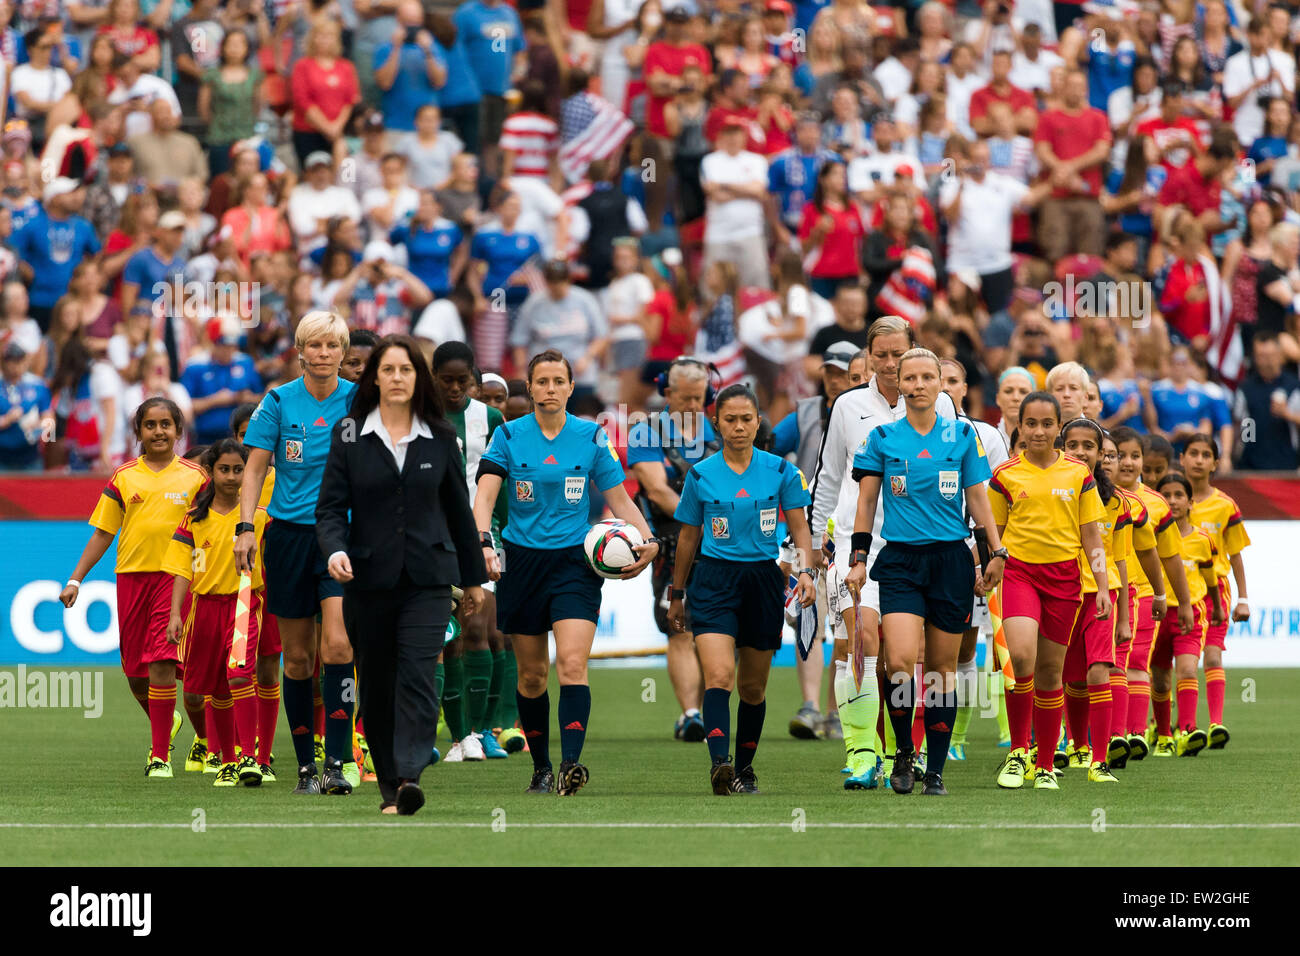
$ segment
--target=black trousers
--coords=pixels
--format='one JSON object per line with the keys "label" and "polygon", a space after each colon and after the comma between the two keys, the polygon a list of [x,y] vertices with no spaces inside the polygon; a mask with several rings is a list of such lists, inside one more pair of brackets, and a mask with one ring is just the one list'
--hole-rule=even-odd
{"label": "black trousers", "polygon": [[389,590],[344,589],[344,613],[358,671],[360,713],[383,800],[394,801],[400,780],[417,780],[428,763],[436,737],[439,707],[434,681],[437,658],[442,649],[451,612],[450,587],[421,588],[410,584],[404,572],[402,584]]}

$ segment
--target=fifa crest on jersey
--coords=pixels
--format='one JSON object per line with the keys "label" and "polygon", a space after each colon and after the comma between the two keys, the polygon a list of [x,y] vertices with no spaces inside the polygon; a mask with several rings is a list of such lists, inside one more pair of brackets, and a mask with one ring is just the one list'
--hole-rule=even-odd
{"label": "fifa crest on jersey", "polygon": [[891,493],[896,497],[903,497],[907,496],[907,475],[895,475],[890,477],[890,485]]}
{"label": "fifa crest on jersey", "polygon": [[301,440],[286,439],[285,444],[285,461],[293,463],[301,463],[303,460],[303,444]]}
{"label": "fifa crest on jersey", "polygon": [[725,539],[729,538],[729,526],[727,517],[713,517],[711,520],[711,526],[712,536],[716,539]]}
{"label": "fifa crest on jersey", "polygon": [[950,500],[955,498],[959,490],[959,472],[955,470],[940,470],[938,476],[940,493],[945,499]]}
{"label": "fifa crest on jersey", "polygon": [[534,499],[533,485],[532,481],[526,481],[520,480],[516,482],[516,500],[522,502],[532,502]]}
{"label": "fifa crest on jersey", "polygon": [[759,513],[760,529],[764,535],[770,537],[774,535],[777,525],[777,508],[771,508],[769,509],[761,509]]}
{"label": "fifa crest on jersey", "polygon": [[566,501],[570,503],[575,504],[582,500],[585,488],[585,476],[570,476],[565,478],[565,484],[564,491]]}

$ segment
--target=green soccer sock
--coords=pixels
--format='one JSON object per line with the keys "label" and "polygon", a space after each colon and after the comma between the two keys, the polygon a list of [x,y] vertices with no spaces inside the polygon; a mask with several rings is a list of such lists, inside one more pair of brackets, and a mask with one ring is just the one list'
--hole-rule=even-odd
{"label": "green soccer sock", "polygon": [[996,717],[999,729],[999,741],[1010,740],[1011,736],[1006,704],[1004,678],[1001,670],[989,675],[990,694],[997,705],[997,712]]}
{"label": "green soccer sock", "polygon": [[487,711],[486,724],[489,729],[508,726],[499,721],[501,709],[501,699],[504,679],[505,659],[506,655],[505,650],[491,652],[491,675],[487,699]]}
{"label": "green soccer sock", "polygon": [[963,745],[967,744],[967,733],[974,711],[976,699],[976,681],[979,677],[973,657],[970,661],[958,663],[956,687],[959,703],[952,736],[950,743]]}
{"label": "green soccer sock", "polygon": [[464,657],[445,657],[444,712],[448,727],[454,742],[464,739],[468,732],[464,693],[465,674]]}
{"label": "green soccer sock", "polygon": [[873,669],[865,674],[862,688],[856,687],[849,662],[836,662],[837,672],[842,669],[846,672],[842,678],[837,674],[837,682],[843,681],[844,699],[839,705],[840,718],[843,729],[845,747],[851,762],[856,755],[859,760],[870,759],[872,766],[875,761],[876,727],[880,707],[879,690]]}
{"label": "green soccer sock", "polygon": [[477,732],[492,729],[487,723],[488,711],[488,701],[492,672],[492,654],[489,649],[469,651],[464,655],[465,687],[466,706],[470,729]]}
{"label": "green soccer sock", "polygon": [[519,721],[516,697],[516,692],[518,681],[517,663],[513,650],[508,649],[503,652],[504,656],[502,675],[502,692],[500,696],[497,725],[503,728],[512,728]]}

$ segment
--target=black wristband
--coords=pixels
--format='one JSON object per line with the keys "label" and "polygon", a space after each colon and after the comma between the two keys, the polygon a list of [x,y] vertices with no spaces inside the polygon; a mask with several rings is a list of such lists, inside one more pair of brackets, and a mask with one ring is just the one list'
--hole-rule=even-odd
{"label": "black wristband", "polygon": [[851,536],[851,547],[853,551],[870,551],[873,538],[871,532],[862,532],[854,531]]}
{"label": "black wristband", "polygon": [[686,589],[671,588],[670,593],[670,600],[683,600],[686,596]]}
{"label": "black wristband", "polygon": [[480,533],[480,541],[482,546],[486,548],[491,548],[495,549],[495,542],[491,533],[484,531]]}
{"label": "black wristband", "polygon": [[240,522],[236,524],[235,531],[236,535],[237,535],[247,532],[255,532],[255,526],[253,523],[245,522]]}

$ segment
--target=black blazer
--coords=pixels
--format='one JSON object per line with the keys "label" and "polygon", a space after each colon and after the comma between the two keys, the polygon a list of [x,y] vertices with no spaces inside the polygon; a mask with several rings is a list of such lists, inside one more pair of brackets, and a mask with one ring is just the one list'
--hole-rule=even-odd
{"label": "black blazer", "polygon": [[[360,434],[364,423],[348,416],[335,425],[316,510],[316,529],[319,546],[326,558],[339,550],[348,553],[354,576],[350,586],[359,589],[389,589],[397,586],[403,566],[417,587],[456,585],[466,587],[484,584],[488,578],[455,436],[435,431],[432,439],[418,437],[408,445],[400,475],[393,457],[377,434]],[[345,427],[353,440],[343,440]]]}

